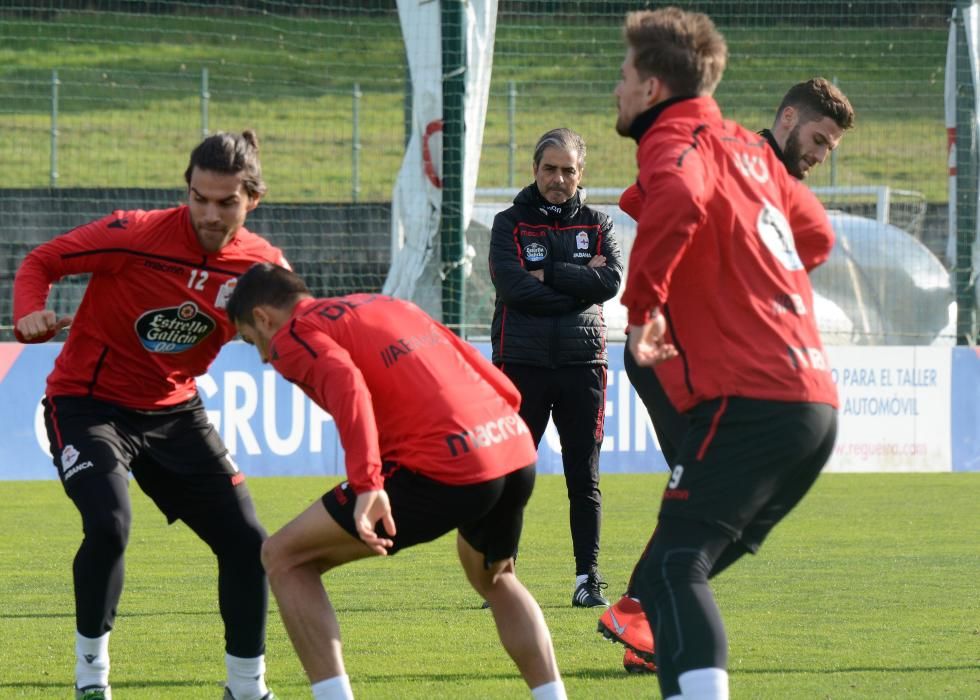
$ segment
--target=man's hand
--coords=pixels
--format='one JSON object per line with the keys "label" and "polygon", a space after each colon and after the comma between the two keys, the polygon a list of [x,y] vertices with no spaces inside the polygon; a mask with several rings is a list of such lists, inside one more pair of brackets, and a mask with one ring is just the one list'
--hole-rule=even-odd
{"label": "man's hand", "polygon": [[392,540],[378,536],[374,529],[377,522],[382,521],[386,533],[392,536],[396,534],[396,528],[391,512],[389,499],[386,492],[382,490],[368,491],[358,494],[355,504],[353,518],[359,537],[376,553],[383,556],[387,555],[387,549],[393,545]]}
{"label": "man's hand", "polygon": [[544,282],[544,272],[543,268],[538,270],[529,271],[529,274],[533,277],[542,282]]}
{"label": "man's hand", "polygon": [[641,327],[629,329],[628,348],[638,366],[650,367],[661,363],[678,355],[676,347],[665,341],[666,329],[666,321],[659,308],[652,311],[650,320]]}
{"label": "man's hand", "polygon": [[59,318],[53,310],[42,310],[29,313],[20,319],[16,325],[16,330],[24,340],[30,340],[53,333],[57,332],[69,326],[73,320],[73,316],[63,316]]}

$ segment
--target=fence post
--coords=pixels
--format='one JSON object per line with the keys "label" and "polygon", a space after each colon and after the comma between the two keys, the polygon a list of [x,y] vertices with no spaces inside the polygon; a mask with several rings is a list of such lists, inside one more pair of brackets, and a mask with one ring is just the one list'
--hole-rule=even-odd
{"label": "fence post", "polygon": [[465,139],[464,127],[466,51],[465,0],[442,0],[441,4],[441,21],[443,124],[443,163],[440,244],[443,279],[442,290],[442,322],[459,335],[463,335],[462,329],[465,279],[461,262],[464,257],[466,224],[463,220]]}
{"label": "fence post", "polygon": [[957,345],[974,345],[977,339],[976,312],[976,298],[971,280],[973,243],[976,236],[977,226],[978,166],[976,135],[975,87],[973,80],[964,16],[972,3],[968,0],[958,0],[957,5],[960,9],[956,14],[957,32],[956,151],[957,185],[956,202],[957,244],[953,271],[957,304]]}
{"label": "fence post", "polygon": [[204,66],[201,73],[201,90],[200,94],[201,106],[201,121],[202,139],[208,137],[209,133],[209,100],[210,96],[209,89],[209,80],[208,69]]}
{"label": "fence post", "polygon": [[358,83],[354,83],[352,97],[352,199],[353,203],[358,203],[360,191],[359,174],[359,162],[361,147],[359,132],[359,124],[360,102],[362,94]]}
{"label": "fence post", "polygon": [[59,80],[57,70],[53,70],[51,81],[51,117],[50,140],[50,169],[49,182],[51,188],[55,188],[59,177],[58,170],[58,124],[59,90],[60,81]]}
{"label": "fence post", "polygon": [[508,188],[515,188],[515,161],[517,148],[516,139],[516,101],[517,95],[516,82],[512,80],[508,84],[508,117],[509,139],[508,162]]}

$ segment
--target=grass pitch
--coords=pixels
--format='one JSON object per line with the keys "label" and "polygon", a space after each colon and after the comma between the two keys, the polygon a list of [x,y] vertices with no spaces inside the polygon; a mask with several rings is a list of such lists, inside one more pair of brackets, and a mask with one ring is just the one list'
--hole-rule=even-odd
{"label": "grass pitch", "polygon": [[[850,475],[824,475],[804,502],[774,533],[759,556],[745,559],[713,582],[729,634],[732,698],[975,698],[980,696],[980,592],[978,565],[980,474]],[[360,562],[327,574],[324,581],[340,616],[348,669],[358,698],[511,698],[528,696],[513,664],[499,646],[489,614],[465,582],[455,558],[453,540],[448,537],[385,560]],[[180,523],[170,527],[134,484],[134,523],[127,558],[127,580],[112,641],[112,685],[121,700],[160,698],[219,698],[224,677],[222,631],[217,611],[215,567],[210,552]],[[69,565],[80,538],[79,518],[57,482],[0,482],[0,686],[5,697],[68,698],[73,675],[73,604]],[[621,648],[604,641],[594,630],[599,611],[570,608],[573,573],[564,484],[560,477],[540,477],[528,514],[518,573],[544,608],[570,698],[658,697],[654,678],[628,676],[621,668]],[[611,599],[622,593],[633,564],[652,529],[664,475],[605,475],[602,480],[605,504],[601,564]],[[263,523],[273,531],[331,485],[322,478],[254,478],[250,483]],[[268,678],[278,697],[309,698],[308,687],[273,604],[268,627]]]}

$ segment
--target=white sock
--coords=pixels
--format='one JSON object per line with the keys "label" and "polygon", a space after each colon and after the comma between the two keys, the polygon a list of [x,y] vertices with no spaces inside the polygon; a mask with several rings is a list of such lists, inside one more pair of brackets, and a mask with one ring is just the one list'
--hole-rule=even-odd
{"label": "white sock", "polygon": [[663,699],[666,700],[684,700],[683,696],[681,695],[673,695]]}
{"label": "white sock", "polygon": [[562,680],[558,680],[541,685],[531,690],[533,700],[567,700],[566,692]]}
{"label": "white sock", "polygon": [[314,700],[353,700],[353,695],[348,675],[345,674],[333,677],[312,684],[311,688]]}
{"label": "white sock", "polygon": [[225,660],[227,671],[227,686],[236,700],[260,700],[269,692],[265,681],[264,674],[266,669],[264,655],[251,658],[236,657],[226,653]]}
{"label": "white sock", "polygon": [[75,673],[76,687],[81,688],[92,686],[109,686],[108,680],[110,665],[108,648],[110,632],[96,638],[87,638],[76,631],[76,668]]}
{"label": "white sock", "polygon": [[588,578],[588,574],[576,575],[575,586],[575,590],[580,585],[586,582]]}
{"label": "white sock", "polygon": [[684,700],[729,700],[728,674],[724,669],[716,668],[704,668],[681,673],[678,679]]}

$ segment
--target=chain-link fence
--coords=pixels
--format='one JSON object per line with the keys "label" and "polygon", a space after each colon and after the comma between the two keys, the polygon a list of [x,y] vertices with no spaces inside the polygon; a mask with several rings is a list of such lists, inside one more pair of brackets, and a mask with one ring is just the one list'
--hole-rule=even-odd
{"label": "chain-link fence", "polygon": [[[252,228],[280,244],[319,294],[380,289],[389,260],[390,197],[404,150],[410,103],[403,42],[394,0],[275,2],[148,2],[140,0],[36,2],[0,2],[0,157],[5,174],[0,215],[0,323],[10,327],[9,284],[25,249],[79,223],[124,206],[162,206],[154,192],[180,190],[188,153],[206,132],[252,128],[258,132],[269,195],[250,220]],[[928,325],[897,323],[892,316],[920,306],[923,275],[942,278],[946,231],[946,139],[943,122],[943,72],[951,2],[717,0],[676,4],[710,13],[729,42],[729,67],[716,95],[725,114],[756,130],[771,126],[780,99],[791,84],[819,75],[835,81],[856,107],[857,124],[830,159],[807,179],[830,206],[865,221],[896,226],[904,235],[851,226],[868,246],[887,239],[909,274],[891,274],[859,260],[865,245],[852,244],[852,267],[818,282],[842,287],[826,299],[841,313],[840,342],[932,343],[946,332],[949,303],[932,303]],[[468,236],[477,253],[466,286],[464,318],[468,335],[487,333],[493,296],[486,265],[487,226],[493,210],[509,205],[507,193],[530,182],[532,149],[540,133],[557,126],[568,126],[585,135],[589,149],[584,185],[615,209],[615,195],[635,178],[634,143],[616,136],[613,92],[624,50],[620,29],[624,13],[652,3],[502,0],[499,6],[493,73],[479,180],[481,204]],[[76,295],[61,293],[56,302],[72,307]],[[621,234],[628,244],[630,222],[624,220]]]}

